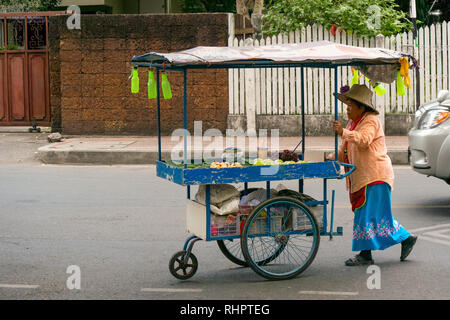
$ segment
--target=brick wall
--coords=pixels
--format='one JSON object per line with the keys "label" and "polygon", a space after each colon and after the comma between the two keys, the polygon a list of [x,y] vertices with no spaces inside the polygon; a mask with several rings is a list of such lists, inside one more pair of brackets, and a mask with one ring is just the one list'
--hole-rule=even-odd
{"label": "brick wall", "polygon": [[[228,18],[226,14],[151,14],[147,15],[81,15],[81,30],[69,30],[66,26],[66,16],[49,17],[50,90],[52,114],[52,126],[54,131],[62,130],[64,134],[120,134],[157,135],[156,100],[147,100],[147,69],[140,69],[140,93],[135,95],[130,94],[130,61],[133,56],[151,51],[162,52],[178,51],[201,45],[210,46],[226,46],[228,35]],[[193,130],[193,120],[203,120],[203,130],[210,128],[226,129],[228,109],[228,78],[226,70],[189,70],[187,75],[188,91],[188,129]],[[183,73],[172,71],[167,74],[172,88],[173,100],[161,100],[162,134],[171,134],[174,129],[183,128]]]}

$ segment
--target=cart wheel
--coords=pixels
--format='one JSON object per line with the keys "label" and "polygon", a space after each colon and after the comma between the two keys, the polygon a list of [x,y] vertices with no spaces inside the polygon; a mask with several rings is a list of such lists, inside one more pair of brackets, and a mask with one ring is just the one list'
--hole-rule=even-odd
{"label": "cart wheel", "polygon": [[[222,253],[232,262],[236,264],[244,267],[248,267],[250,265],[246,262],[242,253],[240,241],[226,240],[217,240],[217,243]],[[284,245],[280,244],[278,249],[272,254],[268,257],[261,260],[256,263],[259,265],[266,264],[276,258],[284,249]]]}
{"label": "cart wheel", "polygon": [[317,221],[306,205],[295,199],[288,197],[274,197],[260,204],[249,216],[243,228],[241,236],[241,249],[247,263],[256,273],[270,280],[282,280],[294,278],[305,270],[313,261],[319,248],[320,236]]}
{"label": "cart wheel", "polygon": [[177,278],[181,280],[186,280],[192,277],[196,273],[198,266],[198,260],[192,252],[190,253],[184,250],[178,252],[173,255],[169,263],[169,269],[172,275]]}
{"label": "cart wheel", "polygon": [[217,243],[219,248],[226,258],[227,258],[232,262],[238,265],[245,267],[249,266],[248,265],[243,256],[241,249],[240,241],[226,240],[217,240]]}

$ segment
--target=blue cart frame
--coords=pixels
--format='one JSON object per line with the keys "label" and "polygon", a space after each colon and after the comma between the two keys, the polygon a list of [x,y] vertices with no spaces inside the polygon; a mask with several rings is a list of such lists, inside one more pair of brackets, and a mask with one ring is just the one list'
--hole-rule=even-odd
{"label": "blue cart frame", "polygon": [[[210,184],[244,183],[244,189],[248,189],[248,183],[266,181],[267,191],[267,198],[269,199],[271,181],[299,179],[298,190],[303,194],[304,179],[313,178],[323,179],[323,200],[304,203],[308,206],[323,205],[323,225],[320,231],[320,236],[341,236],[343,233],[342,226],[333,231],[334,211],[334,189],[332,195],[330,222],[328,226],[327,211],[328,213],[327,184],[327,179],[342,179],[351,174],[356,169],[353,165],[342,163],[337,160],[338,152],[338,137],[335,133],[335,159],[321,162],[286,165],[280,165],[276,175],[262,175],[261,170],[265,166],[255,166],[213,169],[209,168],[187,169],[187,138],[186,134],[188,106],[187,99],[187,72],[191,69],[229,69],[252,68],[300,68],[302,85],[301,92],[302,129],[301,134],[302,140],[302,158],[305,154],[305,145],[304,68],[324,68],[334,70],[334,91],[338,92],[338,67],[369,65],[381,65],[394,62],[368,62],[355,61],[347,63],[311,63],[305,62],[279,63],[263,60],[256,61],[203,65],[192,64],[188,65],[173,65],[162,62],[147,61],[146,56],[133,57],[132,66],[137,67],[156,68],[157,90],[158,155],[158,161],[156,162],[157,176],[187,187],[187,198],[191,199],[191,185],[206,185],[206,239],[201,239],[197,236],[190,236],[185,242],[182,255],[173,258],[178,262],[183,261],[187,263],[194,243],[199,240],[213,241],[220,240],[231,240],[240,238],[240,235],[218,236],[211,236]],[[159,74],[163,70],[179,71],[183,73],[184,85],[183,111],[184,121],[184,168],[173,166],[162,160],[161,147],[160,84]],[[338,98],[335,94],[334,103],[334,119],[337,120],[338,114]],[[340,174],[342,166],[350,168],[346,174]],[[195,273],[196,269],[187,277],[181,277],[178,279],[186,279]],[[197,263],[195,257],[193,263]]]}

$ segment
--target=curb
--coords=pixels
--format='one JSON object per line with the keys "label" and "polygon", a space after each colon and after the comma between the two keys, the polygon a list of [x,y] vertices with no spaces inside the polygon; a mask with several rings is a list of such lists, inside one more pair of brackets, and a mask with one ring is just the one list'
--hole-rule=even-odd
{"label": "curb", "polygon": [[[126,150],[106,150],[102,151],[96,150],[78,150],[74,151],[58,150],[53,149],[48,146],[45,146],[38,149],[37,158],[42,162],[46,164],[84,164],[107,165],[148,165],[155,164],[158,158],[158,151]],[[388,151],[388,155],[391,159],[393,165],[405,165],[409,164],[408,159],[408,153],[407,149],[392,149]],[[169,159],[171,155],[171,151],[162,151],[162,159]],[[333,151],[330,149],[313,149],[315,154]]]}
{"label": "curb", "polygon": [[[153,152],[136,150],[118,151],[105,150],[105,151],[92,150],[80,151],[51,150],[47,147],[42,147],[38,149],[37,156],[40,161],[46,164],[84,164],[107,165],[132,165],[155,164],[158,158],[158,152]],[[162,152],[162,158],[169,158],[171,154],[170,152]]]}
{"label": "curb", "polygon": [[[0,133],[30,133],[29,130],[29,129],[33,128],[30,126],[0,126]],[[39,128],[41,130],[40,133],[51,133],[51,127],[38,127],[40,126],[36,127]]]}

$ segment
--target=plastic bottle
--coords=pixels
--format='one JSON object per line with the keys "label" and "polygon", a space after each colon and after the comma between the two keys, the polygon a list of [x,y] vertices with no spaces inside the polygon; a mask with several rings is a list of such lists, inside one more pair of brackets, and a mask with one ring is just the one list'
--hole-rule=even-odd
{"label": "plastic bottle", "polygon": [[132,70],[131,85],[131,93],[138,93],[139,91],[139,81],[138,70],[137,68],[133,68]]}
{"label": "plastic bottle", "polygon": [[157,92],[156,83],[153,72],[150,68],[149,72],[148,79],[147,87],[148,85],[148,99],[155,99],[157,96]]}
{"label": "plastic bottle", "polygon": [[171,89],[169,81],[168,81],[166,73],[162,73],[162,80],[161,84],[163,93],[164,99],[171,99],[172,97]]}
{"label": "plastic bottle", "polygon": [[375,83],[371,80],[366,77],[366,79],[370,84],[373,88],[375,92],[376,92],[378,96],[382,96],[386,91],[386,90],[379,82]]}

